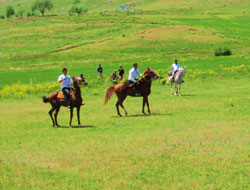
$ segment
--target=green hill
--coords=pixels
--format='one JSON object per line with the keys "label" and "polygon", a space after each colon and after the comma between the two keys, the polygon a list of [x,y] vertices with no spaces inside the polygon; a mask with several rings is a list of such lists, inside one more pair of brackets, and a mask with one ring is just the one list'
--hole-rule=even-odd
{"label": "green hill", "polygon": [[[112,11],[118,10],[120,6],[127,6],[134,10],[157,10],[180,9],[188,9],[193,10],[218,12],[218,8],[219,9],[230,11],[240,9],[243,11],[249,9],[249,1],[235,0],[230,1],[224,0],[219,1],[215,0],[201,0],[203,1],[195,0],[136,0],[132,0],[128,1],[124,0],[81,0],[81,3],[85,5],[91,12]],[[25,9],[27,11],[30,9],[31,5],[35,0],[0,0],[0,13],[5,15],[5,8],[7,5],[11,5],[17,10],[21,8]],[[47,14],[66,14],[68,9],[72,4],[74,0],[51,0],[54,5],[54,9]]]}

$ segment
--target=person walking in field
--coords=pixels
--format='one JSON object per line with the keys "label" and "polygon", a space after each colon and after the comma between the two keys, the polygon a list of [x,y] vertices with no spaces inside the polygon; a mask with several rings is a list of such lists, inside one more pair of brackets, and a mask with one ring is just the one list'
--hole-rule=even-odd
{"label": "person walking in field", "polygon": [[139,87],[140,83],[136,77],[139,76],[137,77],[142,77],[142,76],[139,71],[138,68],[138,63],[134,63],[133,66],[133,67],[129,72],[129,78],[128,78],[130,86],[131,84],[134,85],[136,88],[136,96],[140,96],[141,94],[140,95],[140,91]]}
{"label": "person walking in field", "polygon": [[122,80],[125,76],[125,72],[122,66],[120,66],[119,71],[120,80]]}
{"label": "person walking in field", "polygon": [[99,64],[98,68],[97,66],[98,78],[103,80],[103,67],[102,69],[101,64]]}
{"label": "person walking in field", "polygon": [[63,75],[62,73],[58,78],[58,82],[61,83],[62,83],[61,88],[62,91],[65,97],[65,100],[67,104],[67,107],[71,108],[70,107],[70,93],[72,82],[72,80],[68,74],[67,76],[67,68],[63,68],[62,71]]}

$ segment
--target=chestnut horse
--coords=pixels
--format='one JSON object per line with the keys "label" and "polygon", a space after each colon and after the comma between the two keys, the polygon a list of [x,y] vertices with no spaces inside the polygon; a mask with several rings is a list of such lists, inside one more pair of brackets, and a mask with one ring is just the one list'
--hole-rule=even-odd
{"label": "chestnut horse", "polygon": [[[45,103],[49,102],[50,103],[52,107],[48,114],[50,115],[52,122],[54,128],[56,124],[57,127],[60,127],[57,121],[57,116],[61,106],[65,106],[66,108],[67,104],[65,100],[64,99],[64,94],[63,96],[62,92],[55,92],[46,97],[44,95],[43,100],[44,104]],[[77,109],[78,124],[81,125],[80,120],[80,108],[83,104],[82,103],[81,90],[79,85],[83,82],[82,81],[80,77],[78,77],[72,76],[74,88],[75,89],[71,90],[70,106],[71,104],[70,111],[70,117],[69,128],[71,128],[71,126],[73,115],[73,108],[76,107]],[[55,110],[54,119],[53,117],[53,113]]]}
{"label": "chestnut horse", "polygon": [[[136,97],[136,93],[135,92],[136,90],[133,84],[130,84],[130,82],[123,82],[125,83],[120,83],[112,86],[108,89],[105,95],[105,100],[104,104],[106,104],[110,99],[113,93],[114,92],[115,92],[118,98],[117,102],[116,103],[117,114],[120,116],[123,116],[120,114],[119,107],[120,105],[123,109],[126,115],[127,115],[127,112],[123,105],[123,101],[126,99],[127,95],[131,96]],[[156,80],[159,76],[153,69],[149,68],[143,73],[143,75],[139,82],[140,82],[139,90],[140,88],[141,95],[143,98],[143,102],[142,113],[145,114],[144,110],[145,104],[146,102],[148,110],[149,115],[151,113],[150,110],[149,106],[148,97],[150,95],[151,89],[151,80],[152,78],[156,78]]]}

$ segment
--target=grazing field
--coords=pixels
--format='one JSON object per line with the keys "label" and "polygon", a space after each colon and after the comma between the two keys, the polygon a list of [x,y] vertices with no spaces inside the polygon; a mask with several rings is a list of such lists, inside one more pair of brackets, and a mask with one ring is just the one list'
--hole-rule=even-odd
{"label": "grazing field", "polygon": [[[140,1],[82,1],[89,9],[88,14],[79,16],[65,16],[72,1],[54,1],[54,9],[46,13],[47,17],[39,17],[0,19],[0,189],[227,189],[249,189],[249,181],[250,88],[249,84],[250,76],[250,47],[249,2],[244,0],[222,1],[209,0],[199,1],[150,0]],[[126,77],[134,62],[138,62],[141,74],[147,67],[152,67],[161,77],[152,83],[152,92],[148,99],[153,114],[144,116],[141,112],[142,106],[142,98],[126,98],[124,105],[130,115],[118,118],[115,107],[116,98],[115,94],[107,105],[103,106],[105,92],[111,84],[108,80],[110,73],[121,65],[125,70]],[[51,92],[60,90],[60,85],[55,82],[63,67],[68,67],[71,76],[83,73],[89,85],[81,88],[84,104],[81,110],[81,126],[77,125],[76,113],[74,113],[73,128],[69,129],[69,109],[61,108],[58,118],[61,128],[53,128],[48,112],[51,106],[42,102],[42,96],[48,96]],[[185,65],[187,69],[181,91],[182,97],[171,96],[169,85],[165,85],[170,66],[174,59],[178,59],[181,66]],[[0,16],[4,11],[6,6],[10,4],[15,8],[25,5],[25,10],[30,8],[32,1],[10,1],[0,0]],[[218,47],[229,48],[232,52],[231,56],[214,57],[214,52]],[[104,81],[98,81],[96,70],[97,64],[102,64],[104,71]],[[128,5],[130,10],[118,11],[119,5]]]}

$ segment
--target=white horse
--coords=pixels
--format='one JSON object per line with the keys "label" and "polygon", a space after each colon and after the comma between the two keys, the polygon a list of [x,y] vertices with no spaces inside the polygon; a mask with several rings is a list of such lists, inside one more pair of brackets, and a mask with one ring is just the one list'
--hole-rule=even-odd
{"label": "white horse", "polygon": [[[171,70],[169,73],[168,71],[168,76],[167,85],[170,81],[171,83],[171,89],[172,95],[181,96],[180,90],[181,88],[181,84],[183,80],[183,78],[185,75],[186,67],[184,66],[182,67],[175,73],[173,77],[172,78],[172,74]],[[175,91],[174,93],[173,87],[173,83],[175,83]],[[174,81],[172,80],[173,78],[174,76]]]}

